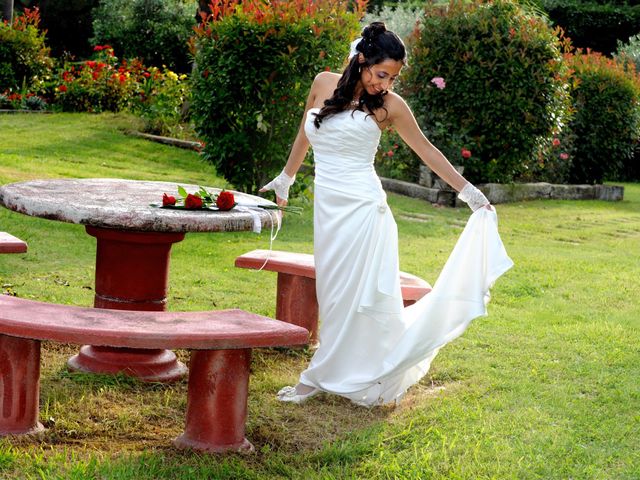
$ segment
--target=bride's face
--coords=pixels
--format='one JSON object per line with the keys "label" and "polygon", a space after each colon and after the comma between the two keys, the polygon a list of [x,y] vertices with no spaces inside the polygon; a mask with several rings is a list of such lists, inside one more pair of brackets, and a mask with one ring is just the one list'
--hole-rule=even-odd
{"label": "bride's face", "polygon": [[372,65],[362,69],[361,80],[363,88],[371,95],[376,95],[391,89],[395,80],[397,79],[403,66],[401,61],[387,59],[379,63]]}

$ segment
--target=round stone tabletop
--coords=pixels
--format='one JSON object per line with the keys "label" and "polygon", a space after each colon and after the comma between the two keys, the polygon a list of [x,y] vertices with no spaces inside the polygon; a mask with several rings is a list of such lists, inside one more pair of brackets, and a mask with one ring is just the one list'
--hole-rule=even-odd
{"label": "round stone tabletop", "polygon": [[[98,227],[125,230],[155,232],[212,232],[253,230],[255,221],[259,220],[263,228],[270,228],[278,212],[260,208],[249,209],[236,207],[229,211],[165,209],[150,204],[161,204],[163,193],[176,196],[179,184],[190,193],[195,193],[200,186],[163,182],[116,179],[44,179],[8,184],[0,187],[0,204],[11,210],[31,216]],[[233,191],[236,201],[240,205],[276,205],[260,197]],[[218,193],[220,188],[204,187],[212,193]]]}

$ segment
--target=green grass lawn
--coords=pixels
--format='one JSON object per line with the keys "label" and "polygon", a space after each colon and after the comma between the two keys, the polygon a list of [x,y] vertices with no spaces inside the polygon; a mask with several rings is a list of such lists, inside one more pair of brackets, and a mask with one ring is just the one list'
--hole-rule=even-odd
{"label": "green grass lawn", "polygon": [[[400,406],[364,409],[339,398],[323,395],[303,406],[281,405],[273,396],[281,386],[293,383],[311,355],[305,350],[256,351],[253,358],[247,436],[256,448],[255,454],[218,456],[176,451],[170,441],[183,430],[187,381],[171,385],[144,385],[131,379],[67,373],[64,362],[78,347],[45,343],[43,347],[40,415],[48,430],[40,437],[0,439],[0,479],[204,479],[430,479],[640,479],[640,184],[625,184],[625,201],[614,203],[594,201],[532,201],[498,206],[501,236],[516,266],[499,280],[493,291],[488,317],[477,319],[463,336],[441,350],[428,376],[409,392]],[[226,184],[197,154],[121,134],[134,120],[111,115],[0,115],[0,184],[41,177],[120,177],[222,186]],[[269,234],[231,233],[223,234],[190,234],[172,250],[169,310],[242,308],[273,317],[275,306],[275,274],[233,268],[234,257],[251,249],[269,247]],[[27,298],[82,305],[92,304],[95,242],[80,226],[32,218],[0,209],[0,228],[29,242],[28,254],[0,256],[1,290]],[[471,212],[465,209],[438,208],[411,198],[388,195],[400,230],[401,269],[434,282]],[[312,252],[312,206],[302,202],[303,216],[288,215],[274,249]],[[176,353],[186,361],[187,352]]]}

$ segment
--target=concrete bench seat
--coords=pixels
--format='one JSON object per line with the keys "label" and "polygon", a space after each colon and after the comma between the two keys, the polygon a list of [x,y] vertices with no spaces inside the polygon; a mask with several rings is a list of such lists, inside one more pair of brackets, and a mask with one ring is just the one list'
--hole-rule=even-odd
{"label": "concrete bench seat", "polygon": [[27,243],[16,237],[6,232],[0,232],[0,254],[7,253],[23,253],[27,252]]}
{"label": "concrete bench seat", "polygon": [[[241,268],[260,269],[277,272],[276,318],[282,321],[304,327],[309,331],[311,345],[317,344],[318,324],[318,306],[315,285],[315,264],[313,255],[293,252],[261,250],[254,250],[236,258],[235,266]],[[400,271],[400,280],[403,300],[405,306],[411,305],[432,290],[430,284],[419,277]]]}
{"label": "concrete bench seat", "polygon": [[309,333],[301,327],[240,310],[228,310],[201,312],[134,311],[76,307],[35,301],[0,294],[0,383],[2,395],[2,414],[0,418],[0,436],[35,433],[44,429],[38,420],[40,361],[40,342],[44,340],[67,343],[135,349],[191,349],[185,432],[173,441],[177,447],[213,452],[252,450],[252,446],[245,437],[251,348],[301,345],[307,343]]}

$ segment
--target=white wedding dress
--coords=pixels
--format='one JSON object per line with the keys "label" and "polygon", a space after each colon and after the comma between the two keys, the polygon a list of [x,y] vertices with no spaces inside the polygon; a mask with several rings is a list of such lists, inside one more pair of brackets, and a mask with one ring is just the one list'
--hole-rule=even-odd
{"label": "white wedding dress", "polygon": [[373,164],[381,133],[373,117],[361,111],[345,111],[324,120],[318,130],[313,123],[314,115],[319,109],[311,108],[305,121],[305,132],[313,148],[315,168],[314,245],[317,294],[320,320],[319,345],[308,367],[300,376],[301,383],[348,398],[361,405],[376,405],[396,401],[427,373],[431,362],[441,347],[461,334],[472,319],[485,314],[490,285],[512,265],[498,234],[496,212],[480,208],[471,217],[431,292],[413,305],[404,308],[400,289],[397,228]]}

